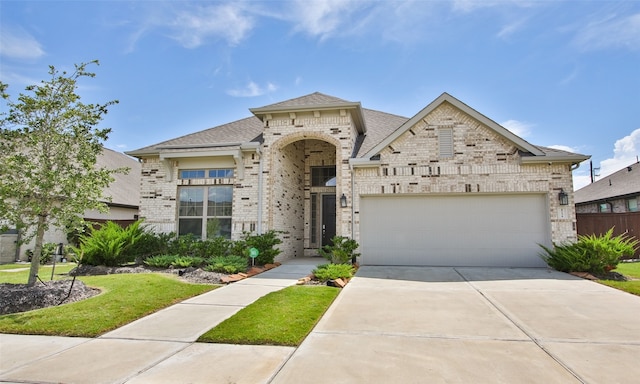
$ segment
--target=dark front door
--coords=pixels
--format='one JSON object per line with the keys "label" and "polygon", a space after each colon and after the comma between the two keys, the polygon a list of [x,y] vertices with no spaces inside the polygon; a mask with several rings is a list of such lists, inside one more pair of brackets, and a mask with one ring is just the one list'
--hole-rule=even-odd
{"label": "dark front door", "polygon": [[322,195],[322,246],[327,245],[331,245],[331,240],[336,234],[336,195]]}

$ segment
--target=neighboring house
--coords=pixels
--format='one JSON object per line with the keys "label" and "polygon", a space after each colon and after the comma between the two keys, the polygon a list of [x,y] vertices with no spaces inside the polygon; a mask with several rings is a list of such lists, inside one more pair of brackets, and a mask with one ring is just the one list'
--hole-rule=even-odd
{"label": "neighboring house", "polygon": [[[97,166],[112,169],[123,167],[131,168],[128,174],[113,174],[114,180],[103,192],[103,196],[112,198],[107,204],[109,210],[106,214],[95,211],[86,211],[83,216],[87,222],[103,222],[109,220],[123,224],[127,224],[137,220],[139,212],[140,186],[140,177],[141,165],[137,160],[119,152],[104,148],[102,153],[97,158]],[[44,243],[68,243],[66,230],[55,227],[45,233]],[[35,247],[35,238],[28,243],[21,245],[17,252],[20,260],[26,261],[28,257],[26,251]]]}
{"label": "neighboring house", "polygon": [[[582,235],[601,234],[614,227],[613,235],[627,234],[638,238],[640,231],[640,211],[638,207],[640,202],[640,163],[637,162],[580,189],[575,192],[575,199],[577,218],[577,232]],[[635,256],[640,256],[638,250]]]}
{"label": "neighboring house", "polygon": [[410,119],[365,108],[361,104],[318,93],[313,94],[250,110],[254,116],[126,153],[142,160],[140,216],[158,232],[191,233],[203,238],[219,235],[237,239],[245,232],[282,231],[281,259],[313,255],[336,234],[356,239],[360,243],[361,265],[497,266],[530,267],[544,266],[538,244],[576,240],[575,213],[572,201],[572,170],[588,156],[532,145],[445,92]]}

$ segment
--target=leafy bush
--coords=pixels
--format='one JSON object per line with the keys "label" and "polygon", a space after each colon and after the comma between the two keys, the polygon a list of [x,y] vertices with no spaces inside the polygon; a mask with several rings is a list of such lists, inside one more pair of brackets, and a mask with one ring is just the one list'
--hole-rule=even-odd
{"label": "leafy bush", "polygon": [[[42,247],[40,259],[40,264],[46,264],[52,261],[53,256],[56,251],[57,245],[56,243],[43,243]],[[33,250],[30,249],[26,251],[29,261],[31,261],[33,254]]]}
{"label": "leafy bush", "polygon": [[192,234],[187,234],[174,238],[168,245],[168,253],[177,255],[186,256],[191,256],[199,253],[198,247],[201,240]]}
{"label": "leafy bush", "polygon": [[246,257],[230,255],[227,256],[218,256],[211,258],[207,260],[208,265],[203,268],[206,271],[212,272],[227,273],[235,273],[247,270],[248,262]]}
{"label": "leafy bush", "polygon": [[171,264],[171,266],[179,268],[198,267],[203,264],[205,259],[200,257],[194,256],[180,256],[175,258]]}
{"label": "leafy bush", "polygon": [[179,257],[178,255],[158,255],[147,258],[143,263],[151,267],[160,268],[167,268],[172,265],[175,259]]}
{"label": "leafy bush", "polygon": [[599,236],[595,235],[579,236],[577,243],[556,245],[553,249],[540,245],[544,252],[540,255],[547,264],[554,269],[564,272],[588,272],[596,275],[600,275],[616,267],[622,257],[634,255],[639,242],[633,238],[626,235],[613,236],[613,227],[606,234]]}
{"label": "leafy bush", "polygon": [[340,278],[349,278],[353,277],[355,270],[353,266],[349,264],[322,264],[312,271],[314,275],[317,279],[321,281],[334,280]]}
{"label": "leafy bush", "polygon": [[245,232],[242,240],[235,241],[231,247],[230,251],[232,254],[249,256],[249,251],[251,248],[255,248],[259,251],[259,255],[255,259],[255,264],[262,265],[274,263],[275,258],[281,251],[275,246],[282,243],[282,242],[278,235],[279,232],[272,230],[260,235]]}
{"label": "leafy bush", "polygon": [[356,259],[360,254],[354,251],[360,246],[355,240],[340,236],[335,236],[331,239],[332,245],[326,245],[319,249],[320,255],[334,264],[344,264],[355,263]]}
{"label": "leafy bush", "polygon": [[134,260],[136,256],[129,252],[146,231],[141,221],[137,221],[125,228],[120,227],[118,224],[109,221],[96,228],[91,228],[89,234],[80,236],[79,254],[83,255],[83,262],[89,264],[94,265],[117,266]]}
{"label": "leafy bush", "polygon": [[141,263],[149,257],[153,256],[169,254],[169,246],[176,237],[175,233],[161,233],[157,234],[150,231],[145,231],[136,242],[128,251],[135,259],[137,263]]}
{"label": "leafy bush", "polygon": [[199,247],[199,252],[201,257],[208,258],[220,256],[224,256],[228,254],[233,242],[232,241],[220,236],[208,240],[202,241]]}

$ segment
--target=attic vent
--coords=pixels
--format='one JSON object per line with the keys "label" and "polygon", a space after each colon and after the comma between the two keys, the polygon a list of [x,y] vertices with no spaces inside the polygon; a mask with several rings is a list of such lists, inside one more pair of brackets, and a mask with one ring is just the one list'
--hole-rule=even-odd
{"label": "attic vent", "polygon": [[453,157],[454,153],[453,136],[453,128],[449,127],[443,128],[438,129],[439,158],[449,158]]}

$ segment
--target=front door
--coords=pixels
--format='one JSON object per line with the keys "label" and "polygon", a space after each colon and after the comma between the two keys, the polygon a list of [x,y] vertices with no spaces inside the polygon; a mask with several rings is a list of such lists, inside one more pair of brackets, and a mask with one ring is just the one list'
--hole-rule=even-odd
{"label": "front door", "polygon": [[336,234],[336,195],[322,195],[322,246],[328,245],[332,245],[331,240]]}

